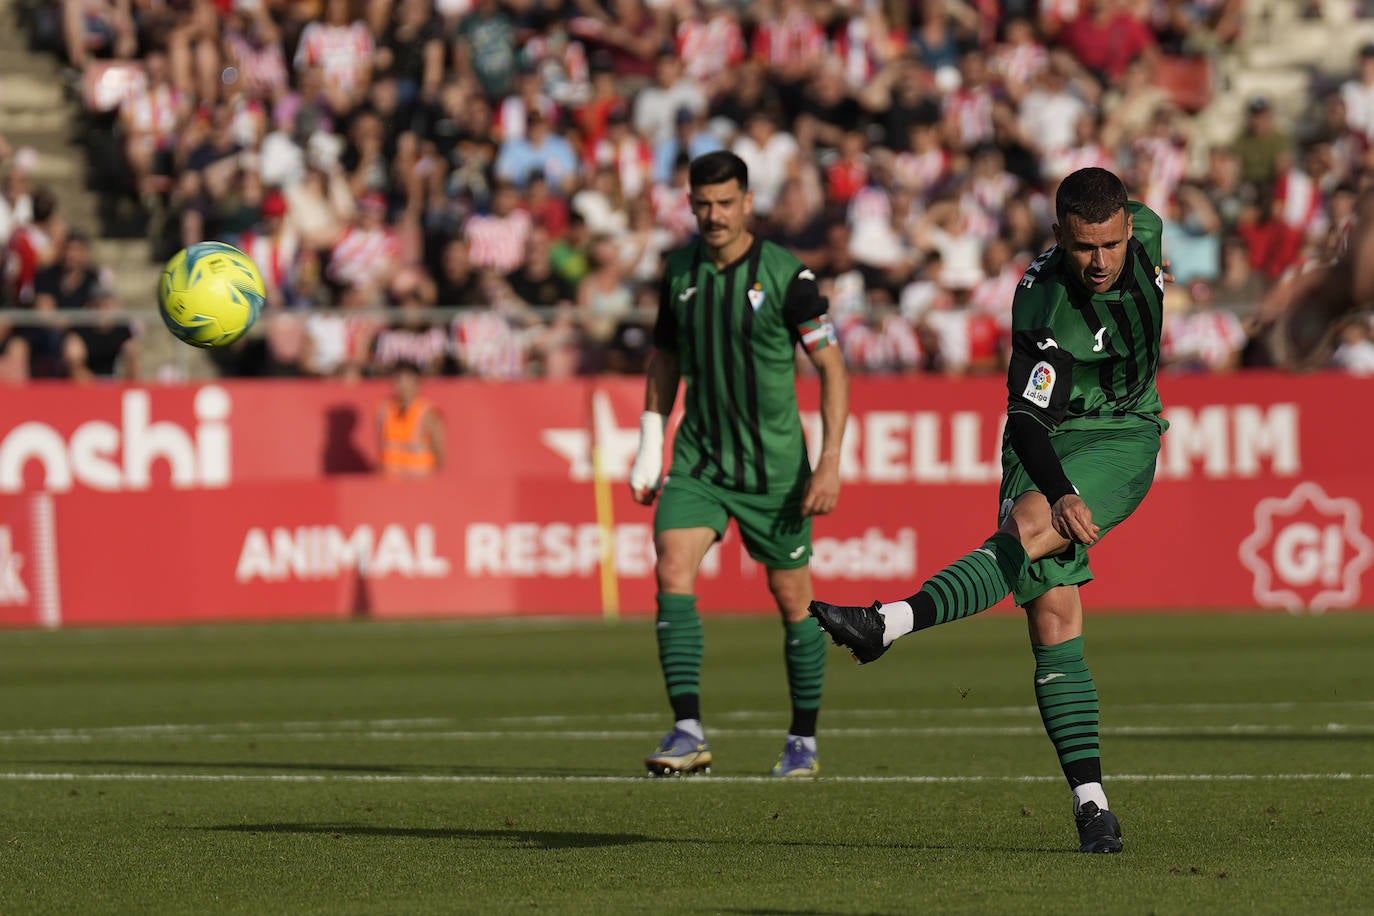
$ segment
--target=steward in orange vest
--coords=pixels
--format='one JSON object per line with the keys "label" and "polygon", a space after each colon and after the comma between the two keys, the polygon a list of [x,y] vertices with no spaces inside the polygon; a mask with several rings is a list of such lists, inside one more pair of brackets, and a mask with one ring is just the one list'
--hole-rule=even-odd
{"label": "steward in orange vest", "polygon": [[418,394],[419,373],[416,367],[402,363],[395,368],[395,393],[383,402],[378,411],[378,428],[380,443],[381,469],[384,476],[396,478],[419,478],[432,476],[444,462],[444,431],[441,417],[430,401]]}

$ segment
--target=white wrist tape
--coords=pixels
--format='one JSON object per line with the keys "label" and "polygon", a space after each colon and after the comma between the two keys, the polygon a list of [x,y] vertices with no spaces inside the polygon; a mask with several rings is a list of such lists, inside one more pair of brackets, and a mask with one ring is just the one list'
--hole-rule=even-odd
{"label": "white wrist tape", "polygon": [[640,437],[639,448],[631,471],[630,480],[631,486],[637,489],[658,490],[662,483],[663,453],[667,416],[653,411],[643,411],[640,420]]}

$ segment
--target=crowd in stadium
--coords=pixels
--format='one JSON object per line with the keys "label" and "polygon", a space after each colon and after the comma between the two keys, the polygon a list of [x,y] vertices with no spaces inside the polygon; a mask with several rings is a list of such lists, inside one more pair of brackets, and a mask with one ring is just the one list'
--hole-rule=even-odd
{"label": "crowd in stadium", "polygon": [[[161,258],[200,239],[225,239],[252,254],[266,276],[272,309],[255,341],[218,356],[229,375],[381,375],[401,361],[435,372],[501,378],[643,371],[663,253],[695,232],[686,197],[686,161],[710,149],[731,148],[749,164],[759,234],[789,247],[818,274],[852,370],[871,373],[1002,372],[1014,289],[1031,258],[1051,244],[1053,187],[1065,173],[1090,164],[1111,168],[1166,221],[1165,247],[1174,277],[1163,359],[1171,370],[1214,371],[1267,364],[1265,348],[1253,345],[1246,317],[1274,282],[1327,256],[1374,156],[1374,47],[1364,49],[1311,123],[1285,124],[1265,97],[1249,98],[1245,125],[1231,145],[1202,148],[1190,119],[1208,100],[1207,64],[1242,36],[1243,0],[529,0],[67,0],[48,28],[82,90],[88,116],[114,129],[104,186],[127,188]],[[27,180],[22,152],[0,144],[5,178],[0,227],[7,250],[6,295],[12,306],[50,308],[109,303],[108,285],[44,194]],[[1351,371],[1374,372],[1374,342],[1364,321],[1350,323],[1336,360]],[[50,367],[30,359],[35,374],[63,374],[69,364],[60,345]],[[440,322],[424,311],[435,305],[464,307]],[[91,276],[80,295],[70,292],[77,267]]]}

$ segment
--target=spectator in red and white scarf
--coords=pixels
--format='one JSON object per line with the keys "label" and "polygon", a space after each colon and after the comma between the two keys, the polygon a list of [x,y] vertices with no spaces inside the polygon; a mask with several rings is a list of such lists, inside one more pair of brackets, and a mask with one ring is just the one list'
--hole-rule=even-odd
{"label": "spectator in red and white scarf", "polygon": [[360,200],[356,217],[332,248],[327,272],[329,279],[340,286],[351,287],[384,288],[400,265],[401,247],[396,230],[386,222],[387,208],[385,197],[378,192],[370,192]]}
{"label": "spectator in red and white scarf", "polygon": [[470,217],[464,229],[469,248],[469,258],[473,267],[479,270],[491,268],[503,276],[514,271],[522,261],[531,224],[529,213],[516,208],[520,198],[514,187],[501,184],[493,194],[490,213]]}
{"label": "spectator in red and white scarf", "polygon": [[1237,368],[1240,364],[1241,352],[1246,342],[1246,335],[1240,321],[1232,311],[1214,306],[1211,284],[1199,279],[1183,291],[1176,311],[1166,314],[1162,340],[1161,363],[1165,369],[1177,371],[1225,371]]}

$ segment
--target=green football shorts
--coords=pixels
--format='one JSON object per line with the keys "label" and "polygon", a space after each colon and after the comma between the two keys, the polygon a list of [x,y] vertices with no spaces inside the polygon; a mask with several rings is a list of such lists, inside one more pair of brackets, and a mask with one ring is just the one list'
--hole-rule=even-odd
{"label": "green football shorts", "polygon": [[[1053,444],[1067,475],[1085,501],[1103,537],[1135,511],[1154,482],[1156,458],[1160,447],[1160,432],[1152,425],[1135,428],[1072,430],[1054,434]],[[1025,576],[1015,586],[1012,597],[1021,606],[1060,585],[1081,585],[1093,579],[1086,546],[1074,543],[1062,554],[1032,562]],[[999,525],[1005,520],[1015,500],[1027,492],[1036,490],[1013,450],[1004,451]]]}
{"label": "green football shorts", "polygon": [[715,531],[718,539],[724,534],[730,518],[735,518],[749,555],[764,566],[775,569],[795,569],[807,566],[812,550],[812,519],[801,515],[800,510],[804,488],[804,480],[786,492],[757,494],[745,493],[719,487],[687,476],[669,475],[661,492],[655,517],[655,531],[705,527]]}

